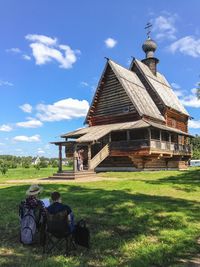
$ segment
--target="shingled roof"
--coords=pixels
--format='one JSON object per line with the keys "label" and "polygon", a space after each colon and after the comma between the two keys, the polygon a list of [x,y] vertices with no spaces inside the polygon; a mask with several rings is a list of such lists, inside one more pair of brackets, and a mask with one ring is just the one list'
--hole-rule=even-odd
{"label": "shingled roof", "polygon": [[[126,93],[138,112],[141,117],[144,115],[148,116],[160,121],[165,121],[164,117],[162,115],[152,99],[144,86],[138,77],[135,73],[125,68],[120,65],[109,59],[107,63],[107,67],[110,66]],[[97,93],[98,89],[97,87],[97,90],[95,94]],[[93,103],[93,101],[91,105],[92,107]]]}
{"label": "shingled roof", "polygon": [[164,130],[173,132],[188,136],[189,134],[185,133],[180,130],[160,124],[149,121],[148,121],[144,119],[140,120],[131,122],[118,123],[103,125],[97,126],[93,126],[79,129],[69,133],[67,133],[61,136],[63,138],[76,138],[75,142],[81,143],[88,142],[95,142],[97,141],[104,136],[111,132],[125,130],[129,130],[145,128],[153,127],[158,128]]}
{"label": "shingled roof", "polygon": [[135,59],[134,62],[138,68],[142,71],[144,78],[146,78],[149,83],[154,91],[158,94],[161,99],[166,106],[171,108],[179,112],[188,116],[190,115],[188,113],[174,92],[164,76],[160,73],[158,72],[157,71],[156,76],[152,73],[148,66],[147,66],[139,60]]}

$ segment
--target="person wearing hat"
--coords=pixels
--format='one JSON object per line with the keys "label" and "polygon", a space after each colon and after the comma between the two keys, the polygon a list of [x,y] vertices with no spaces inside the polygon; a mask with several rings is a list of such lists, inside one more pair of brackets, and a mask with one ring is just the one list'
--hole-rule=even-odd
{"label": "person wearing hat", "polygon": [[[40,186],[36,184],[32,184],[26,192],[27,197],[23,203],[23,207],[27,209],[31,209],[35,210],[37,214],[36,213],[37,225],[39,228],[39,226],[44,220],[46,216],[46,212],[45,207],[42,201],[38,198],[39,194],[43,191],[43,188]],[[23,217],[23,214],[21,214],[21,217]]]}

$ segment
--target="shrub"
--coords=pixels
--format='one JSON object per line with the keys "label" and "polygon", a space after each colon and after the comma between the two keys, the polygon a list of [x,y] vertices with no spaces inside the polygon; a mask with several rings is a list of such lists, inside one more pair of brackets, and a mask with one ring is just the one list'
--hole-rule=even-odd
{"label": "shrub", "polygon": [[52,167],[56,168],[57,166],[58,168],[58,161],[56,160],[55,159],[52,163]]}
{"label": "shrub", "polygon": [[34,164],[35,169],[39,171],[40,169],[40,164],[36,164],[35,166]]}
{"label": "shrub", "polygon": [[15,162],[11,162],[10,164],[10,168],[14,169],[17,168],[17,163]]}
{"label": "shrub", "polygon": [[0,170],[3,176],[4,175],[7,173],[8,169],[8,168],[7,164],[3,162],[3,163],[0,164]]}
{"label": "shrub", "polygon": [[23,161],[22,163],[22,167],[25,168],[30,168],[30,163],[27,161]]}
{"label": "shrub", "polygon": [[48,162],[45,160],[41,160],[39,164],[40,168],[47,168],[48,166]]}

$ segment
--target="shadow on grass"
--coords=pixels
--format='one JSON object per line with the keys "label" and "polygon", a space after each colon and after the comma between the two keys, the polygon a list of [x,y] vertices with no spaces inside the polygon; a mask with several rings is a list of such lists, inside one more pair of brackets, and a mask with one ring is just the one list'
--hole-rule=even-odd
{"label": "shadow on grass", "polygon": [[156,180],[145,180],[146,183],[153,184],[160,184],[164,185],[166,184],[170,184],[178,190],[181,190],[187,192],[192,192],[198,190],[200,186],[200,169],[194,169],[192,170],[179,172],[181,173],[178,175],[171,175],[170,177],[170,171],[168,177],[166,177]]}
{"label": "shadow on grass", "polygon": [[[73,185],[45,185],[45,194],[47,195],[56,190],[60,191],[63,197],[63,201],[71,206],[77,219],[86,218],[91,232],[92,249],[88,252],[83,252],[80,257],[79,249],[75,254],[68,258],[61,257],[59,261],[57,257],[49,257],[47,266],[47,260],[42,258],[40,249],[25,248],[18,243],[18,220],[17,211],[18,203],[23,199],[27,186],[11,186],[7,188],[0,189],[0,207],[1,211],[0,224],[1,246],[4,252],[1,266],[33,266],[37,267],[50,266],[130,266],[138,267],[163,266],[169,266],[178,257],[184,257],[186,253],[196,251],[195,237],[197,236],[197,229],[194,225],[200,221],[200,206],[198,202],[163,196],[156,196],[144,194],[135,194],[131,193],[127,190],[110,190],[91,188]],[[165,182],[158,180],[158,183]],[[22,265],[25,261],[26,265]]]}

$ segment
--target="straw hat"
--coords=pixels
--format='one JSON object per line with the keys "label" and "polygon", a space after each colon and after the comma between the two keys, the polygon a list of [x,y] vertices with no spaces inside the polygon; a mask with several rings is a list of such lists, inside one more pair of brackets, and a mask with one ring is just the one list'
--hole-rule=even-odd
{"label": "straw hat", "polygon": [[42,192],[43,188],[36,184],[32,184],[34,185],[31,185],[29,189],[26,191],[26,195],[33,196],[31,195],[36,195],[41,192]]}

